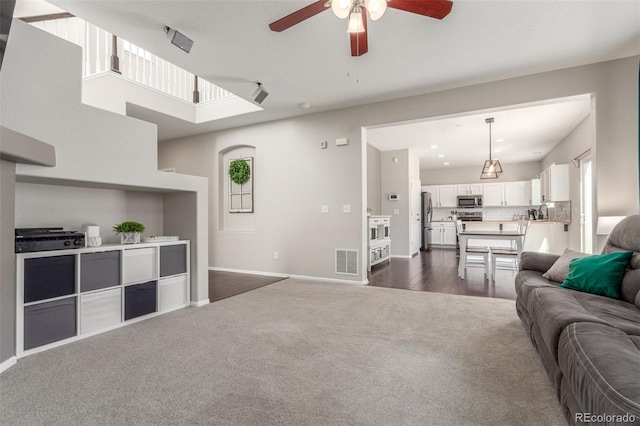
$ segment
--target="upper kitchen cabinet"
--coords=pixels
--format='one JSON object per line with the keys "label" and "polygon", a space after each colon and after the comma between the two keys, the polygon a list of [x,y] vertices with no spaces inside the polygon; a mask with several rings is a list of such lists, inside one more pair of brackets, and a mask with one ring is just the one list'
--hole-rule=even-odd
{"label": "upper kitchen cabinet", "polygon": [[425,192],[431,192],[432,202],[434,207],[457,207],[457,185],[430,185],[428,186],[422,186],[422,190]]}
{"label": "upper kitchen cabinet", "polygon": [[483,186],[483,206],[487,207],[494,206],[525,206],[529,205],[529,197],[530,191],[529,182],[525,181],[513,181],[515,182],[493,183],[485,183]]}
{"label": "upper kitchen cabinet", "polygon": [[457,195],[482,195],[483,193],[483,185],[479,183],[477,184],[458,184],[457,187]]}
{"label": "upper kitchen cabinet", "polygon": [[569,165],[565,164],[557,165],[555,164],[541,172],[540,176],[541,194],[541,202],[552,201],[569,201]]}

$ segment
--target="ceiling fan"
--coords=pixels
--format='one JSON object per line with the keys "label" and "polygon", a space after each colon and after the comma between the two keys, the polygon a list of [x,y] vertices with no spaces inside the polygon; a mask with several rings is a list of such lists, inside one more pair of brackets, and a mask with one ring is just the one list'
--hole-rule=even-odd
{"label": "ceiling fan", "polygon": [[442,19],[448,15],[452,8],[452,1],[446,0],[319,0],[280,19],[271,23],[269,27],[272,31],[281,32],[321,12],[330,8],[339,19],[349,18],[348,31],[350,38],[352,56],[361,56],[368,52],[367,25],[367,11],[372,20],[377,20],[384,14],[385,10],[389,7],[438,19]]}

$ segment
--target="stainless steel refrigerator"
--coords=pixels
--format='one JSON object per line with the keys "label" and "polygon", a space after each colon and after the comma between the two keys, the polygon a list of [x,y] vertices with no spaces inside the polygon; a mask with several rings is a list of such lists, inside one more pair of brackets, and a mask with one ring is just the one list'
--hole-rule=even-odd
{"label": "stainless steel refrigerator", "polygon": [[421,214],[422,222],[422,238],[421,251],[429,251],[431,247],[429,242],[431,238],[432,226],[432,221],[433,209],[431,196],[431,192],[422,192]]}

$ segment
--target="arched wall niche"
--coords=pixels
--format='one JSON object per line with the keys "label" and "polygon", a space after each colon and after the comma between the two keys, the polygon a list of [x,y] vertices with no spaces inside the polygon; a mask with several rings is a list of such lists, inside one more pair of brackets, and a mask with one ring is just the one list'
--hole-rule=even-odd
{"label": "arched wall niche", "polygon": [[[256,232],[256,199],[257,189],[255,177],[256,173],[256,147],[251,145],[235,145],[226,148],[218,152],[218,223],[218,227],[220,231],[240,232]],[[253,159],[250,181],[252,189],[253,205],[253,212],[230,212],[230,178],[228,172],[228,168],[229,162],[235,159],[249,157]]]}

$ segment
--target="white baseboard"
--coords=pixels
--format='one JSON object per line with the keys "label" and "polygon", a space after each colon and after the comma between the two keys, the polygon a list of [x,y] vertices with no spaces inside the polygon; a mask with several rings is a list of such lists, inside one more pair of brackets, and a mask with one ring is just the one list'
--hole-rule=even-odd
{"label": "white baseboard", "polygon": [[367,284],[368,280],[363,281],[359,281],[339,279],[301,275],[281,274],[282,273],[265,272],[248,270],[236,269],[217,267],[209,267],[209,270],[214,271],[230,272],[239,273],[259,275],[278,277],[285,278],[292,278],[308,280],[352,284]]}
{"label": "white baseboard", "polygon": [[408,255],[392,255],[389,257],[393,258],[397,258],[410,259],[414,256]]}
{"label": "white baseboard", "polygon": [[206,305],[210,303],[210,299],[208,298],[203,300],[193,302],[193,300],[190,304],[191,307],[201,307]]}
{"label": "white baseboard", "polygon": [[14,356],[13,356],[1,363],[0,364],[0,373],[4,372],[17,363],[17,358]]}
{"label": "white baseboard", "polygon": [[238,269],[227,268],[217,267],[209,267],[209,270],[214,271],[228,272],[239,273],[268,276],[278,277],[285,278],[289,277],[289,275],[278,273],[258,271]]}
{"label": "white baseboard", "polygon": [[320,281],[336,283],[352,284],[356,284],[361,285],[368,283],[368,280],[362,281],[351,280],[337,279],[321,277],[310,276],[298,275],[289,275],[290,278],[301,279],[301,280]]}

